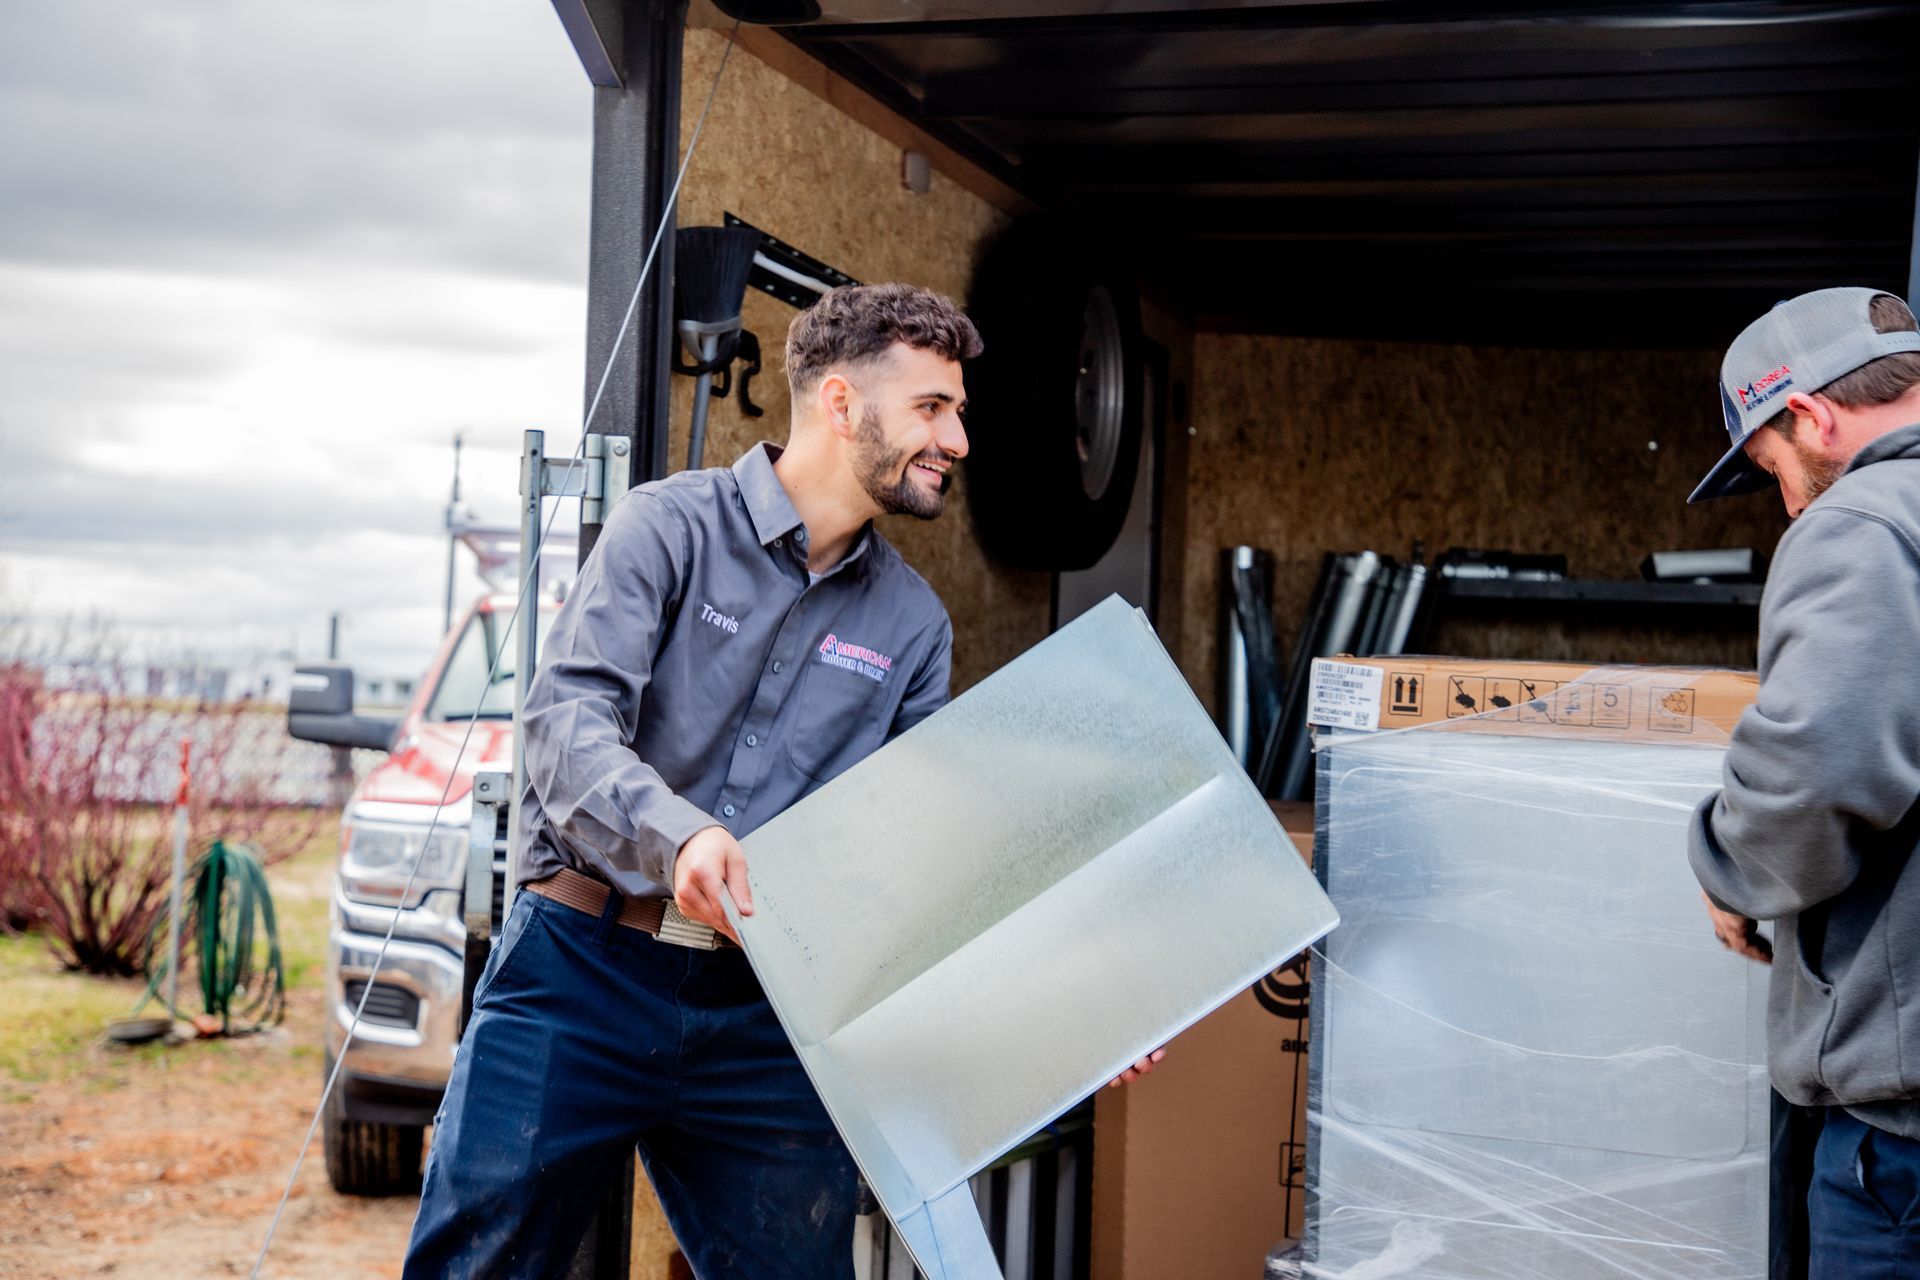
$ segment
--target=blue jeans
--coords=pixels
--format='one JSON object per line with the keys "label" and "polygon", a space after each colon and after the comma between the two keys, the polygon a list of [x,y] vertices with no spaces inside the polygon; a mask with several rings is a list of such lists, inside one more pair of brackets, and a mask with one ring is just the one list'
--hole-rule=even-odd
{"label": "blue jeans", "polygon": [[522,891],[482,977],[433,1136],[404,1277],[552,1276],[565,1268],[608,1184],[636,1147],[683,1251],[700,1280],[845,1280],[851,1276],[857,1172],[740,950],[685,949],[617,925],[618,897],[599,918]]}
{"label": "blue jeans", "polygon": [[1920,1143],[1872,1127],[1838,1107],[1829,1108],[1815,1148],[1813,1180],[1807,1203],[1810,1241],[1809,1280],[1915,1280],[1920,1277]]}

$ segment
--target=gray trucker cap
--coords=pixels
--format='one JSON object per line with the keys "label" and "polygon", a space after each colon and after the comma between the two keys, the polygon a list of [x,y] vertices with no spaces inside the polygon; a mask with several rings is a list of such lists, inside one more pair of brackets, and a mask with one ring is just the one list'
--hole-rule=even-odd
{"label": "gray trucker cap", "polygon": [[1811,292],[1783,302],[1751,324],[1731,344],[1721,367],[1720,392],[1724,419],[1732,447],[1689,497],[1689,503],[1766,489],[1773,485],[1773,478],[1752,463],[1742,448],[1752,434],[1783,408],[1789,391],[1815,392],[1869,362],[1899,352],[1920,351],[1920,332],[1877,333],[1868,314],[1872,300],[1888,291],[1845,286]]}

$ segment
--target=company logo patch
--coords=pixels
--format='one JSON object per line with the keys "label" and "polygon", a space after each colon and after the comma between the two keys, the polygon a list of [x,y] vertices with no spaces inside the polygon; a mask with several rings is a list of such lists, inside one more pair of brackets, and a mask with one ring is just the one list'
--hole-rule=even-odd
{"label": "company logo patch", "polygon": [[1785,364],[1736,390],[1743,413],[1750,413],[1758,407],[1770,401],[1793,385],[1790,367]]}
{"label": "company logo patch", "polygon": [[841,640],[830,632],[825,636],[818,649],[820,661],[855,673],[877,682],[883,682],[894,664],[892,658],[869,648]]}
{"label": "company logo patch", "polygon": [[1723,385],[1720,388],[1724,422],[1731,437],[1737,443],[1743,439],[1745,432],[1745,426],[1740,409]]}

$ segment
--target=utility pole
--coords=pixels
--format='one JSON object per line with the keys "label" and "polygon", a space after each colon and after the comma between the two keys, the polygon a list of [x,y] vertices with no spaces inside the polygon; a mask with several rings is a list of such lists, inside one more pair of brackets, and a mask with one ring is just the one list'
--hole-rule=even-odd
{"label": "utility pole", "polygon": [[456,555],[458,539],[456,524],[460,499],[460,462],[463,443],[463,434],[457,432],[453,437],[454,461],[451,494],[445,520],[448,538],[444,616],[442,635],[451,630],[454,602]]}

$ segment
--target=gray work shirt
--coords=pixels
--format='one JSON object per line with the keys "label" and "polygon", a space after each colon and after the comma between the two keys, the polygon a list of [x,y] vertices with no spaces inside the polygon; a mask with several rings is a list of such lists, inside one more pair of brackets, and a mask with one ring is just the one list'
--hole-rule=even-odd
{"label": "gray work shirt", "polygon": [[525,708],[527,782],[518,807],[521,885],[568,867],[594,875],[628,896],[669,896],[676,851],[697,830],[717,824],[743,837],[935,710],[947,701],[952,631],[946,611],[931,588],[870,525],[840,564],[809,584],[806,530],[774,472],[777,447],[762,443],[730,467],[686,472],[636,488],[618,502],[550,632]]}

